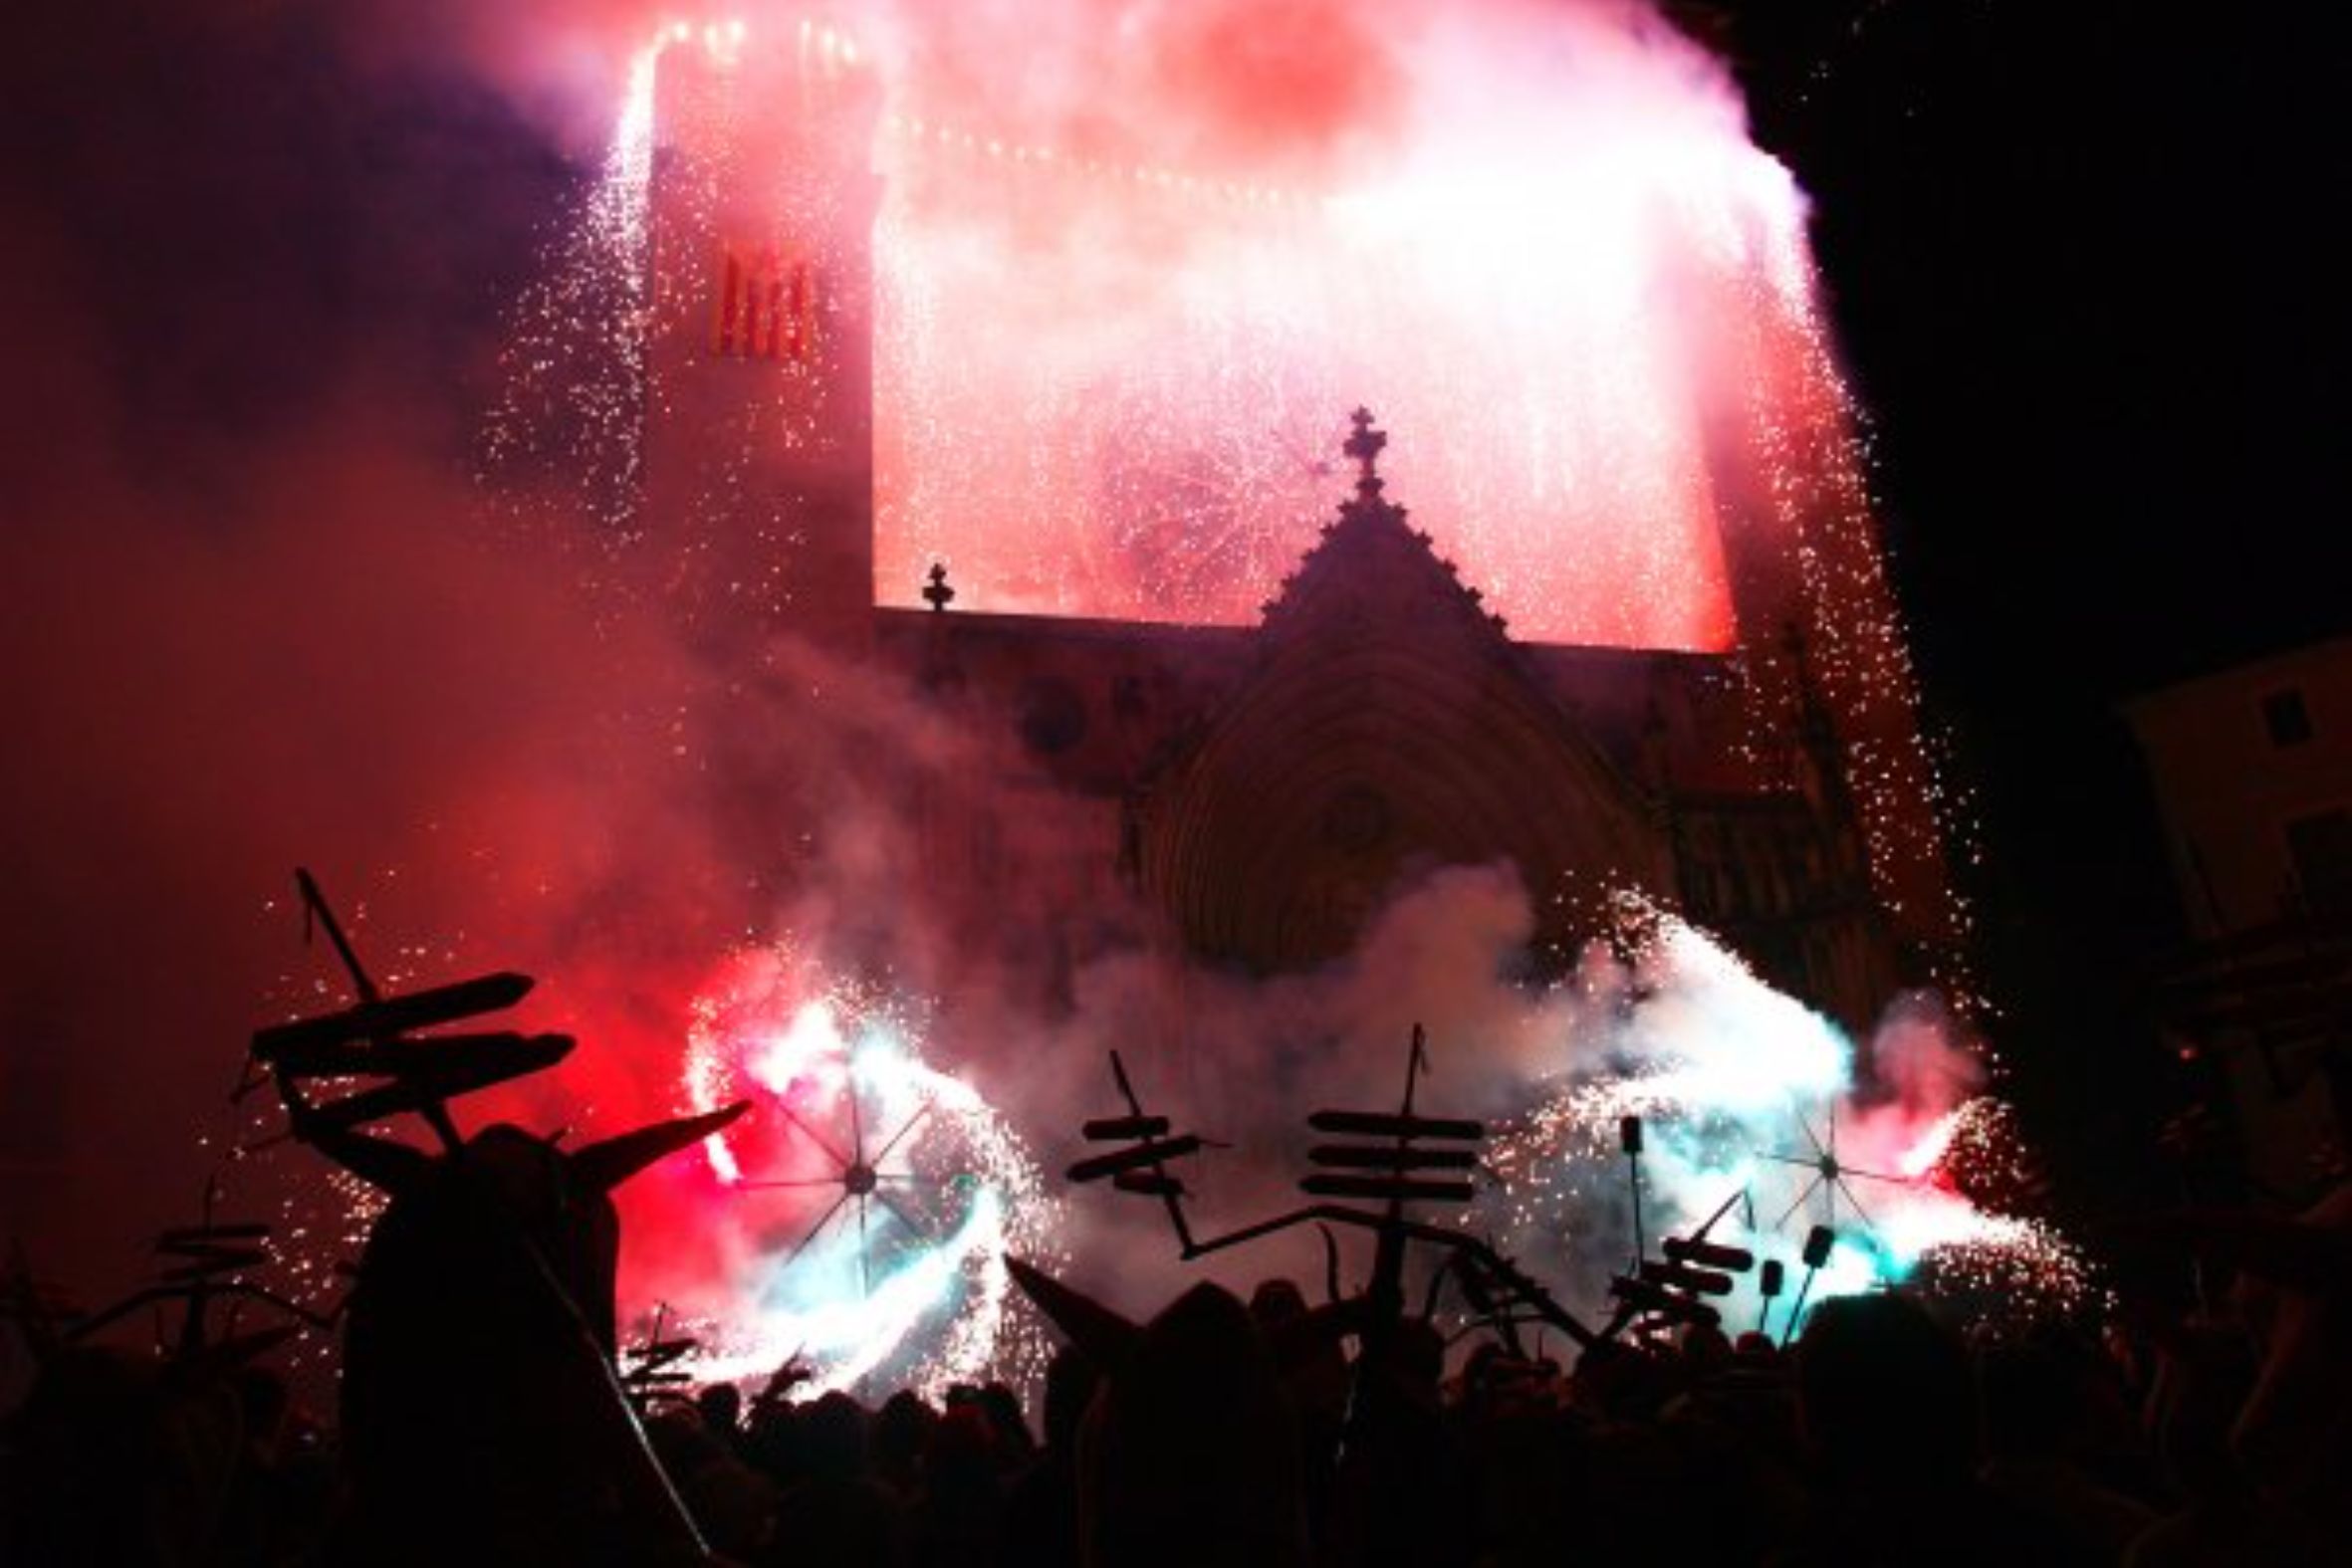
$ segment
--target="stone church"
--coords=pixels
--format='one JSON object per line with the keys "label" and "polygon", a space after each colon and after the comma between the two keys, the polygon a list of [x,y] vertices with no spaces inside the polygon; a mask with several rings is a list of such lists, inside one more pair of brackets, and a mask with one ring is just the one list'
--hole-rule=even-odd
{"label": "stone church", "polygon": [[[1069,929],[1083,931],[1089,906],[1121,894],[1139,896],[1189,958],[1254,974],[1299,972],[1345,955],[1374,911],[1419,873],[1441,866],[1511,863],[1536,900],[1538,949],[1560,964],[1595,934],[1600,894],[1635,888],[1725,938],[1774,984],[1856,1025],[1872,1016],[1919,962],[1876,894],[1830,712],[1809,692],[1794,705],[1776,749],[1747,757],[1750,695],[1724,655],[1521,644],[1387,496],[1376,463],[1384,435],[1360,409],[1347,447],[1358,468],[1352,491],[1255,628],[1185,627],[955,612],[944,572],[931,584],[934,610],[876,609],[872,656],[913,673],[935,700],[1003,733],[1009,788],[995,791],[997,819],[946,830],[939,854],[983,886],[1006,874],[1055,880]],[[1005,820],[1007,799],[1057,824],[1035,842],[1092,842],[1093,863],[1059,864],[1020,850],[1023,822]]]}
{"label": "stone church", "polygon": [[[1595,933],[1598,895],[1634,888],[1725,939],[1771,982],[1852,1026],[1865,1026],[1897,989],[1932,978],[1950,949],[1949,899],[1931,802],[1916,782],[1857,788],[1855,761],[1918,748],[1911,708],[1823,679],[1813,648],[1838,634],[1841,609],[1804,580],[1786,541],[1724,526],[1738,637],[1722,654],[1521,642],[1387,492],[1378,462],[1389,435],[1356,411],[1329,522],[1251,626],[1188,626],[958,610],[952,574],[935,567],[920,609],[875,602],[871,237],[879,193],[865,153],[876,109],[872,84],[845,70],[794,88],[812,103],[790,146],[766,151],[788,174],[748,205],[710,197],[737,188],[721,133],[695,124],[708,100],[684,55],[665,69],[653,175],[643,504],[649,526],[674,532],[689,565],[773,599],[775,615],[832,647],[899,673],[933,705],[996,740],[994,777],[920,800],[929,870],[981,940],[1023,953],[1049,987],[1056,972],[1137,932],[1105,910],[1144,911],[1146,942],[1203,965],[1257,975],[1302,972],[1347,954],[1371,913],[1417,875],[1439,866],[1511,863],[1534,898],[1540,961],[1562,963]],[[1860,578],[1883,586],[1873,540],[1807,540],[1814,557],[1845,550]]]}

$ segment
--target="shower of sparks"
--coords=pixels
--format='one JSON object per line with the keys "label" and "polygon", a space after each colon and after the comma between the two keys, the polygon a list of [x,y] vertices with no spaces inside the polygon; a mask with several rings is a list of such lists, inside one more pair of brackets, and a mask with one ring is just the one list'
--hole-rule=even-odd
{"label": "shower of sparks", "polygon": [[1670,268],[1700,291],[1734,291],[1781,254],[1757,238],[1802,221],[1786,174],[1751,147],[1664,123],[1642,157],[1598,157],[1579,126],[1557,125],[1509,154],[1491,145],[1430,147],[1356,190],[1300,194],[1153,166],[1121,166],[895,113],[878,149],[888,194],[876,238],[877,585],[885,602],[910,602],[925,562],[950,559],[978,609],[1246,624],[1314,538],[1331,498],[1314,465],[1335,447],[1341,410],[1368,400],[1389,424],[1391,488],[1522,634],[1556,641],[1711,650],[1729,645],[1734,625],[1697,381],[1704,347],[1685,338],[1664,297]]}
{"label": "shower of sparks", "polygon": [[[1910,1114],[1857,1094],[1852,1049],[1833,1025],[1764,984],[1700,932],[1647,908],[1629,911],[1646,927],[1624,989],[1570,1012],[1571,1043],[1579,1059],[1600,1063],[1562,1076],[1538,1105],[1496,1141],[1489,1158],[1499,1188],[1470,1217],[1576,1297],[1596,1300],[1631,1257],[1627,1161],[1619,1145],[1620,1118],[1641,1116],[1647,1133],[1640,1168],[1647,1234],[1686,1233],[1736,1195],[1747,1198],[1710,1236],[1781,1261],[1792,1281],[1802,1276],[1803,1239],[1813,1224],[1832,1223],[1837,1244],[1807,1297],[1813,1301],[1908,1280],[2010,1318],[2078,1309],[2096,1299],[2086,1262],[2041,1221],[1980,1207],[1979,1193],[1999,1193],[2003,1207],[2035,1196],[2008,1108],[1982,1096],[1938,1114]],[[1780,1160],[1782,1150],[1837,1157],[1843,1173],[1877,1172],[1864,1191],[1823,1181],[1815,1159]],[[1751,1274],[1724,1307],[1733,1327],[1752,1327],[1763,1308]]]}
{"label": "shower of sparks", "polygon": [[[1808,676],[1827,702],[1878,892],[1950,996],[1975,997],[1957,955],[1967,913],[1943,876],[1945,836],[1965,812],[1921,738],[1909,651],[1878,549],[1864,428],[1828,341],[1794,181],[1748,138],[1729,80],[1681,46],[1577,47],[1473,28],[1413,54],[1413,129],[1309,185],[1279,166],[1182,167],[1145,158],[1149,115],[1125,104],[1098,107],[1126,128],[1108,142],[969,118],[999,101],[935,102],[905,40],[869,54],[851,36],[765,10],[746,20],[667,28],[632,60],[603,172],[546,280],[524,303],[487,448],[494,495],[528,508],[562,495],[605,522],[595,573],[665,599],[687,624],[779,622],[853,594],[912,607],[932,561],[950,565],[965,609],[1217,624],[1252,622],[1328,517],[1339,411],[1369,401],[1388,421],[1390,490],[1524,639],[1732,652],[1751,697],[1750,764],[1778,771],[1796,688],[1782,633],[1800,626]],[[776,325],[806,283],[805,331]],[[871,529],[871,562],[842,533]]]}
{"label": "shower of sparks", "polygon": [[[998,128],[946,122],[904,81],[882,80],[886,111],[867,128],[858,95],[823,88],[862,64],[852,41],[809,24],[666,28],[633,62],[603,173],[549,281],[524,304],[488,468],[564,467],[625,537],[663,529],[686,555],[715,549],[701,519],[641,515],[649,428],[701,415],[693,484],[658,497],[671,510],[740,512],[773,458],[807,452],[837,355],[771,355],[768,380],[812,384],[785,396],[738,373],[740,409],[659,384],[657,337],[687,345],[716,318],[721,253],[817,256],[835,277],[867,251],[844,204],[814,202],[791,167],[832,136],[883,176],[872,233],[875,577],[883,601],[910,604],[930,560],[952,560],[975,608],[1196,622],[1247,622],[1311,540],[1329,499],[1315,483],[1338,410],[1369,398],[1398,430],[1393,477],[1444,550],[1526,635],[1555,641],[1684,648],[1729,647],[1735,628],[1720,532],[1729,509],[1710,436],[1713,334],[1751,309],[1811,326],[1800,196],[1708,90],[1647,85],[1610,95],[1609,135],[1596,135],[1592,107],[1435,127],[1342,191],[1287,189],[1246,169],[1190,170],[1092,155]],[[1842,440],[1840,403],[1810,399],[1774,413],[1791,427]],[[748,526],[773,553],[806,541],[781,516]],[[776,565],[729,552],[724,591]],[[725,373],[719,352],[686,350],[675,368]]]}
{"label": "shower of sparks", "polygon": [[659,59],[673,38],[666,33],[637,51],[628,64],[609,149],[580,211],[550,255],[545,273],[520,300],[510,340],[501,356],[502,391],[482,431],[481,474],[493,498],[526,515],[580,510],[605,524],[613,545],[625,541],[635,516],[642,452],[638,437],[646,412],[644,350],[650,248],[647,202],[654,150],[654,90]]}
{"label": "shower of sparks", "polygon": [[[1879,550],[1862,441],[1863,418],[1839,374],[1818,308],[1787,312],[1746,311],[1731,325],[1748,399],[1744,438],[1762,458],[1744,510],[1783,540],[1802,605],[1788,622],[1801,628],[1804,673],[1837,718],[1840,770],[1855,803],[1879,899],[1906,928],[1922,936],[1945,992],[1966,999],[1975,988],[1954,957],[1966,922],[1966,906],[1952,894],[1944,875],[1945,839],[1961,811],[1920,733],[1916,681],[1902,624]],[[1750,627],[1740,650],[1748,671],[1760,754],[1784,734],[1797,674],[1771,628]]]}
{"label": "shower of sparks", "polygon": [[1006,1255],[1055,1259],[1059,1214],[1022,1140],[971,1084],[926,1065],[914,1046],[911,1019],[879,999],[840,989],[809,990],[807,971],[782,951],[741,954],[723,986],[698,1001],[684,1069],[688,1097],[699,1108],[748,1095],[758,1113],[705,1145],[720,1183],[710,1221],[741,1244],[733,1297],[701,1322],[710,1339],[696,1374],[712,1380],[759,1380],[795,1358],[812,1373],[800,1394],[910,1388],[935,1402],[954,1384],[1001,1380],[1025,1388],[1042,1375],[1046,1347],[1033,1318],[1013,1305]]}

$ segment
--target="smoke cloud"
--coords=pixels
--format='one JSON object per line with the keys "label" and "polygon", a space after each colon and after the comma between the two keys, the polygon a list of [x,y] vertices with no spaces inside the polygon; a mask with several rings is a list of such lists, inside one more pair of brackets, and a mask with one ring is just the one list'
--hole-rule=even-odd
{"label": "smoke cloud", "polygon": [[[1697,959],[1655,975],[1596,958],[1578,988],[1532,992],[1519,980],[1531,912],[1509,867],[1451,868],[1399,893],[1350,960],[1324,974],[1258,983],[1186,969],[1124,941],[1144,920],[1103,892],[1099,951],[1071,955],[1057,995],[1038,994],[1036,955],[973,942],[967,915],[929,907],[924,825],[886,802],[960,789],[984,810],[1014,743],[1001,714],[961,723],[898,677],[841,664],[766,630],[723,637],[614,582],[610,540],[583,516],[534,530],[494,521],[468,474],[480,411],[500,397],[513,311],[592,179],[628,58],[661,19],[633,5],[321,5],[223,0],[157,17],[125,4],[51,9],[0,81],[26,135],[7,136],[0,297],[16,302],[0,535],[0,710],[10,714],[0,938],[0,1232],[94,1303],[138,1280],[146,1232],[188,1218],[208,1172],[263,1208],[318,1174],[303,1150],[226,1161],[267,1119],[227,1096],[250,1027],[341,995],[325,954],[300,950],[287,869],[314,866],[389,985],[512,966],[544,977],[522,1025],[577,1028],[585,1043],[560,1071],[468,1110],[592,1137],[683,1108],[687,1008],[737,949],[786,940],[931,1013],[927,1054],[970,1080],[1057,1168],[1081,1116],[1115,1111],[1105,1059],[1118,1046],[1152,1100],[1235,1148],[1199,1164],[1202,1213],[1241,1219],[1289,1198],[1307,1108],[1387,1105],[1401,1089],[1409,1028],[1430,1031],[1432,1110],[1521,1116],[1565,1082],[1802,1021]],[[1487,7],[1227,4],[884,5],[847,19],[935,116],[1009,126],[1078,156],[1162,162],[1311,188],[1402,159],[1484,80],[1507,107],[1567,70],[1595,126],[1622,107],[1612,83],[1674,83],[1712,135],[1735,111],[1718,73],[1686,46],[1616,8]],[[710,1173],[683,1159],[629,1193],[631,1300],[741,1282],[705,1240]],[[1143,1310],[1181,1278],[1155,1216],[1091,1190],[1072,1199],[1068,1244],[1084,1282]],[[1888,1150],[1952,1105],[1971,1080],[1933,1018],[1892,1023],[1882,1058]],[[1321,1267],[1305,1239],[1220,1264],[1237,1281]],[[1042,864],[1103,861],[1090,818],[1071,841],[1021,845]],[[1497,37],[1539,40],[1541,62],[1494,49]],[[1001,931],[1042,912],[991,910]],[[104,113],[73,98],[102,81]]]}

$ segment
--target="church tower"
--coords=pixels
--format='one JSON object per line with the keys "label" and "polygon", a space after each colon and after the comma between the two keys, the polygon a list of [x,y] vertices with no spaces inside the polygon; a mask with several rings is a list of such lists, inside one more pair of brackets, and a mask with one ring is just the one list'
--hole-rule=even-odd
{"label": "church tower", "polygon": [[659,59],[655,96],[641,514],[649,545],[673,575],[663,587],[697,640],[717,649],[757,648],[783,630],[846,652],[864,647],[872,632],[872,231],[879,193],[870,158],[880,91],[852,39],[810,22],[775,38],[728,24],[674,35]]}

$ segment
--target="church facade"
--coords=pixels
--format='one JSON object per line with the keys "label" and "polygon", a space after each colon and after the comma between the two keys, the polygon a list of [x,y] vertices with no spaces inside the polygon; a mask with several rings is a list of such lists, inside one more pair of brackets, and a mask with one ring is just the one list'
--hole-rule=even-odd
{"label": "church facade", "polygon": [[1345,956],[1376,909],[1433,868],[1509,863],[1533,900],[1537,963],[1563,967],[1600,929],[1600,900],[1629,889],[1721,936],[1771,982],[1853,1027],[1865,1027],[1898,989],[1935,978],[1953,949],[1951,904],[1934,807],[1917,767],[1918,733],[1908,694],[1855,680],[1851,619],[1881,606],[1841,602],[1824,581],[1885,593],[1874,541],[1843,527],[1792,540],[1730,493],[1721,530],[1738,635],[1723,653],[1523,642],[1411,520],[1378,471],[1386,434],[1359,408],[1334,478],[1332,518],[1251,626],[1196,626],[967,611],[944,564],[915,610],[878,603],[874,573],[873,228],[878,196],[864,153],[877,110],[872,84],[849,70],[797,81],[807,112],[757,200],[712,200],[711,191],[741,191],[724,127],[697,126],[707,97],[683,55],[656,105],[665,133],[653,172],[642,511],[649,529],[673,536],[682,570],[707,574],[766,620],[892,673],[987,742],[990,778],[919,786],[924,859],[941,902],[1036,973],[1044,990],[1104,946],[1139,941],[1196,965],[1255,975],[1301,973]]}
{"label": "church facade", "polygon": [[[1380,905],[1438,866],[1510,864],[1531,894],[1538,966],[1563,967],[1600,929],[1608,894],[1633,891],[1724,937],[1769,981],[1858,1027],[1925,965],[1877,896],[1831,714],[1809,687],[1792,706],[1775,747],[1751,747],[1753,692],[1729,655],[1521,644],[1386,495],[1375,462],[1384,435],[1360,409],[1349,447],[1358,475],[1321,539],[1254,628],[1196,628],[957,612],[941,572],[930,611],[876,608],[871,656],[907,673],[934,700],[1001,739],[992,820],[943,814],[933,863],[957,869],[988,908],[1006,907],[1007,877],[1057,884],[1045,907],[1082,955],[1092,909],[1138,900],[1186,959],[1257,975],[1294,973],[1343,958]],[[1096,848],[1091,864],[1042,864],[1022,843],[1066,843],[1071,826]]]}

